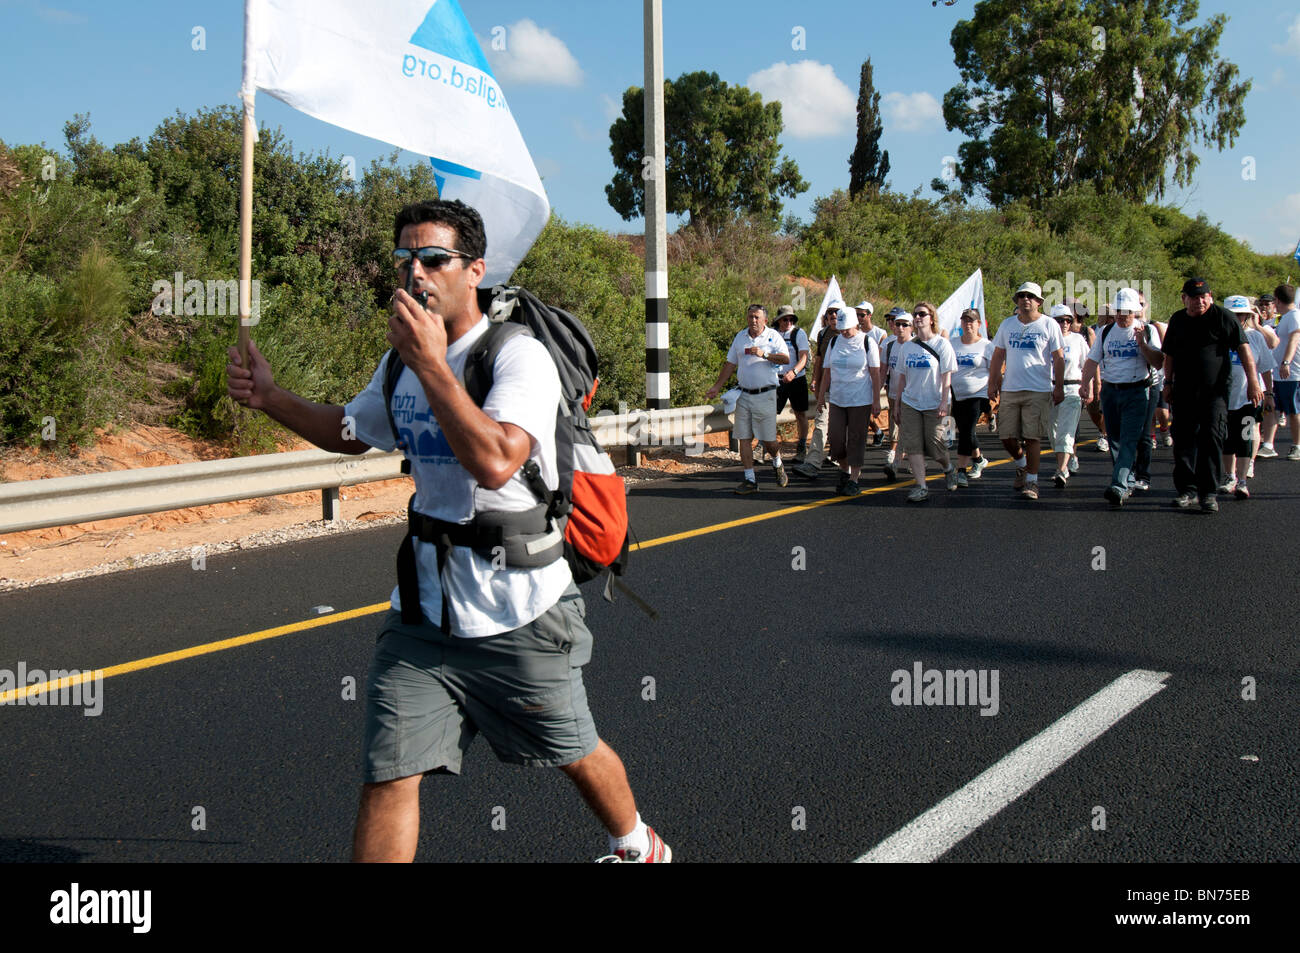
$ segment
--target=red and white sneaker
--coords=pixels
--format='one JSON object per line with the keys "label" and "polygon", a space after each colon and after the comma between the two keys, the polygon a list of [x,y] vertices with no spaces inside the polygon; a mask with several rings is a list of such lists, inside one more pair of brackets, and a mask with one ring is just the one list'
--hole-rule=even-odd
{"label": "red and white sneaker", "polygon": [[648,853],[643,855],[641,851],[635,848],[620,849],[598,859],[597,863],[672,863],[672,851],[664,841],[655,833],[653,829],[647,826],[647,835],[650,847]]}

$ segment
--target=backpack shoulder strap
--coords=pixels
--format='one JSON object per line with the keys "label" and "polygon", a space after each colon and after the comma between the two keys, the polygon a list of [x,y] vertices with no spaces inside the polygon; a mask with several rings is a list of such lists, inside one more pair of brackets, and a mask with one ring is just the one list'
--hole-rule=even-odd
{"label": "backpack shoulder strap", "polygon": [[[387,352],[382,393],[387,417],[397,449],[404,450],[408,449],[403,445],[403,439],[397,428],[393,411],[392,405],[396,384],[404,369],[404,363],[395,349],[391,349]],[[404,456],[401,465],[401,473],[410,474],[410,458]]]}
{"label": "backpack shoulder strap", "polygon": [[913,340],[922,348],[935,358],[938,363],[941,364],[942,360],[936,350],[918,338]]}
{"label": "backpack shoulder strap", "polygon": [[518,334],[530,332],[523,325],[510,321],[490,322],[488,329],[473,346],[467,356],[462,375],[462,379],[467,391],[477,406],[482,407],[492,386],[495,360],[508,341]]}
{"label": "backpack shoulder strap", "polygon": [[1102,331],[1101,340],[1102,338],[1103,356],[1104,358],[1104,348],[1107,337],[1111,331],[1116,325],[1113,323],[1106,325]]}

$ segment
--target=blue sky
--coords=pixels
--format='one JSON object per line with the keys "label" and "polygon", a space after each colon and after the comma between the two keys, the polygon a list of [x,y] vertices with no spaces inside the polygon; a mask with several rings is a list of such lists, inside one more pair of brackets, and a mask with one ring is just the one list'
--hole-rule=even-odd
{"label": "blue sky", "polygon": [[[727,82],[746,84],[785,103],[784,149],[812,188],[785,209],[808,220],[813,198],[847,186],[860,63],[871,56],[885,116],[883,145],[890,151],[894,189],[927,188],[962,139],[944,128],[938,105],[957,77],[948,40],[954,22],[970,15],[974,0],[933,8],[927,0],[834,0],[804,3],[664,0],[665,73],[670,79],[691,70],[715,70]],[[63,123],[79,111],[91,113],[92,133],[107,144],[149,135],[163,117],[236,101],[241,72],[243,4],[139,1],[110,4],[63,0],[0,0],[6,50],[0,69],[7,102],[0,118],[0,139],[11,144],[43,142],[61,149]],[[460,0],[471,25],[486,40],[497,25],[505,28],[507,51],[489,56],[558,214],[618,232],[641,230],[641,221],[625,222],[608,207],[603,191],[613,174],[607,134],[626,87],[643,83],[641,3],[636,0]],[[1226,10],[1231,17],[1219,50],[1255,82],[1247,101],[1247,123],[1234,148],[1221,153],[1204,150],[1194,186],[1171,192],[1166,200],[1192,214],[1202,213],[1260,251],[1291,252],[1300,238],[1300,136],[1293,79],[1300,67],[1300,10],[1293,0],[1252,0],[1247,4],[1202,0],[1202,16]],[[256,110],[260,123],[281,127],[299,151],[354,157],[359,168],[391,148],[305,116],[262,93]],[[194,50],[196,28],[201,28],[205,49]],[[1242,176],[1247,159],[1253,160],[1254,179]],[[800,27],[804,49],[794,49]]]}

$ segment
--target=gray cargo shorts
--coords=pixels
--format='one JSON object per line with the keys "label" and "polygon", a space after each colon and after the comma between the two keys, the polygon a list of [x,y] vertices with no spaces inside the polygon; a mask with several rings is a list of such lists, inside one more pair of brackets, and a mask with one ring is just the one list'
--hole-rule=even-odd
{"label": "gray cargo shorts", "polygon": [[370,784],[436,771],[459,774],[464,753],[480,730],[502,762],[549,768],[572,763],[593,752],[598,740],[582,681],[581,667],[591,659],[592,637],[585,624],[585,604],[573,583],[556,604],[532,622],[511,631],[484,638],[451,637],[433,624],[408,625],[401,623],[400,613],[390,609],[384,620],[367,680],[362,780]]}

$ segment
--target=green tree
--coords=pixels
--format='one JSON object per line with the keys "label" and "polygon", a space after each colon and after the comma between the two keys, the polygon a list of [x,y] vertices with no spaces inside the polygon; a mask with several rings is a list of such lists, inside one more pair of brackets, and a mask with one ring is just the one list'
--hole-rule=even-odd
{"label": "green tree", "polygon": [[1199,161],[1195,145],[1222,149],[1233,144],[1245,120],[1244,101],[1252,83],[1238,81],[1238,67],[1217,57],[1217,48],[1228,17],[1217,14],[1198,27],[1191,24],[1198,14],[1198,0],[982,0],[971,19],[959,21],[950,40],[962,81],[944,96],[946,126],[970,137],[959,147],[958,175],[964,195],[981,188],[996,206],[1024,197],[1036,205],[1082,181],[1138,201],[1163,198],[1170,176],[1178,186],[1189,185]]}
{"label": "green tree", "polygon": [[[780,103],[763,103],[761,96],[742,86],[730,86],[715,73],[695,72],[665,82],[666,209],[671,213],[689,213],[691,224],[715,231],[739,215],[755,216],[777,225],[782,207],[779,195],[792,198],[809,189],[793,160],[781,157],[778,137],[783,127]],[[625,220],[644,214],[644,146],[644,89],[631,87],[623,95],[623,114],[610,126],[611,152],[617,173],[605,190],[609,203]]]}
{"label": "green tree", "polygon": [[889,153],[881,151],[879,143],[883,129],[879,109],[880,93],[874,89],[873,68],[869,57],[861,66],[859,95],[857,105],[857,137],[855,149],[849,159],[850,171],[850,196],[855,197],[868,187],[877,192],[885,186],[885,180],[890,168]]}

